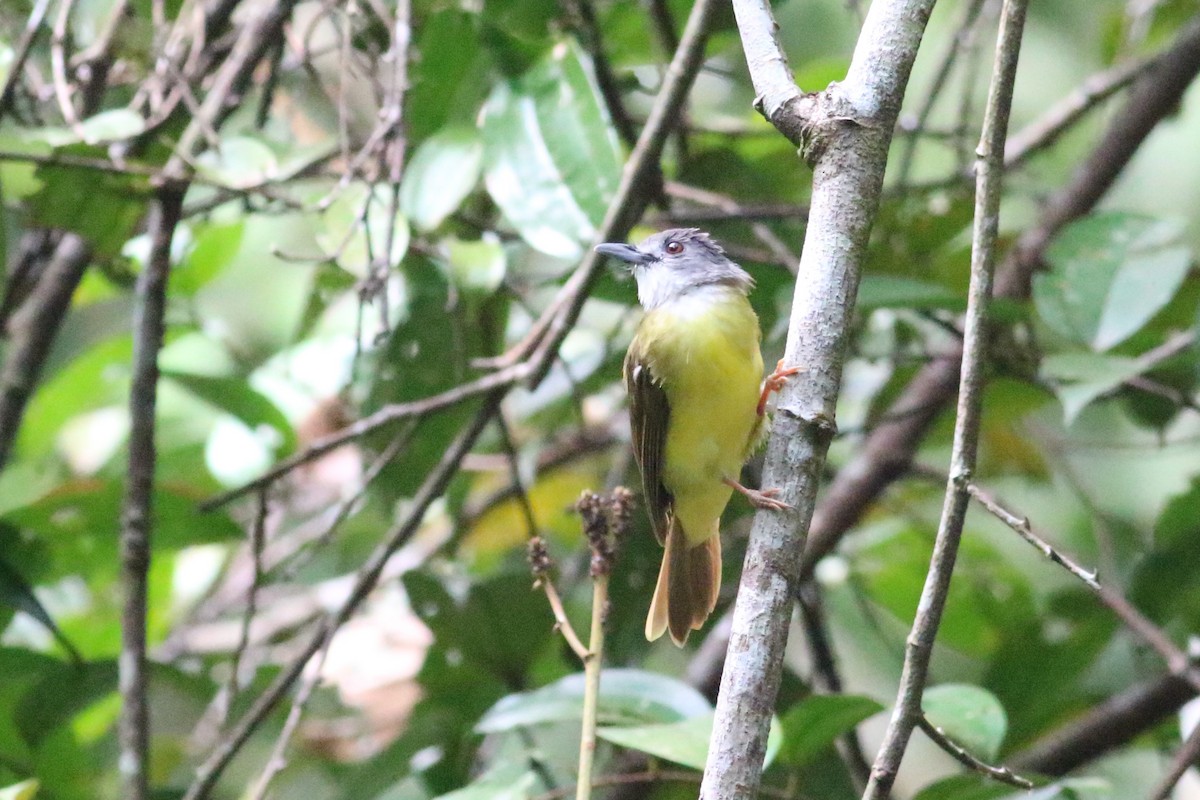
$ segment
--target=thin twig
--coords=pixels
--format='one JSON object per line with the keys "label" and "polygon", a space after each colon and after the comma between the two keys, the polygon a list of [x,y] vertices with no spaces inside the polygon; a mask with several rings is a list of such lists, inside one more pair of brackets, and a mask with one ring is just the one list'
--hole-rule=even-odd
{"label": "thin twig", "polygon": [[1151,800],[1168,800],[1171,796],[1174,788],[1187,770],[1200,761],[1200,725],[1196,725],[1176,753],[1166,774],[1160,782],[1147,796]]}
{"label": "thin twig", "polygon": [[1044,112],[1041,116],[1010,137],[1005,149],[1005,165],[1010,170],[1024,163],[1028,158],[1055,143],[1063,133],[1070,129],[1086,114],[1102,102],[1131,84],[1155,64],[1155,57],[1132,61],[1112,67],[1090,76],[1079,86]]}
{"label": "thin twig", "polygon": [[867,243],[880,200],[887,153],[901,101],[932,4],[929,0],[878,0],[871,4],[846,79],[815,95],[804,95],[795,84],[778,38],[770,3],[763,0],[734,0],[734,10],[760,113],[800,149],[813,168],[812,204],[795,287],[784,361],[806,367],[804,378],[787,384],[780,396],[764,464],[763,485],[779,489],[778,499],[790,506],[788,511],[761,510],[756,514],[744,562],[701,793],[703,800],[748,800],[758,793],[772,711],[778,694],[801,553],[833,427],[854,301]]}
{"label": "thin twig", "polygon": [[576,800],[587,800],[591,797],[593,764],[597,742],[596,733],[598,704],[603,655],[604,634],[603,623],[608,603],[608,573],[594,575],[589,646],[583,658],[585,669],[585,678]]}
{"label": "thin twig", "polygon": [[934,644],[948,593],[969,500],[967,490],[975,465],[980,430],[989,316],[1002,190],[1004,146],[1026,10],[1026,0],[1004,0],[985,118],[976,160],[977,180],[970,277],[958,405],[950,470],[941,517],[928,572],[905,651],[904,665],[893,713],[876,758],[864,800],[884,800],[890,793],[913,728],[922,718],[921,702]]}
{"label": "thin twig", "polygon": [[1127,628],[1162,657],[1171,673],[1184,678],[1200,691],[1200,673],[1186,653],[1172,641],[1166,633],[1145,616],[1120,592],[1097,581],[1096,572],[1086,570],[1051,546],[1046,539],[1034,531],[1027,517],[1019,516],[1004,508],[996,499],[976,485],[968,484],[968,492],[990,512],[1043,554],[1048,560],[1065,568],[1093,591]]}
{"label": "thin twig", "polygon": [[[717,0],[695,0],[682,37],[637,143],[626,164],[616,192],[598,232],[598,240],[605,241],[624,238],[647,204],[647,187],[658,169],[664,145],[672,129],[677,125],[688,94],[701,65]],[[589,249],[579,266],[564,285],[552,307],[545,314],[542,335],[528,344],[534,366],[529,382],[536,387],[549,371],[563,340],[576,322],[604,259],[593,249]]]}
{"label": "thin twig", "polygon": [[1007,766],[993,766],[979,759],[957,743],[950,739],[942,729],[932,724],[922,713],[917,721],[918,727],[935,743],[954,758],[967,767],[996,781],[1027,790],[1033,788],[1033,782],[1015,773]]}
{"label": "thin twig", "polygon": [[963,16],[950,43],[943,54],[929,90],[914,120],[909,124],[905,124],[906,135],[899,163],[897,183],[902,190],[907,186],[913,163],[918,141],[925,131],[930,115],[946,84],[960,55],[966,51],[969,41],[975,37],[975,27],[985,0],[970,0],[963,10]]}
{"label": "thin twig", "polygon": [[147,700],[146,629],[147,578],[150,565],[154,485],[156,459],[155,430],[159,351],[163,344],[167,283],[170,266],[171,244],[182,209],[182,194],[172,190],[162,190],[152,210],[150,254],[137,282],[134,322],[133,376],[129,400],[130,426],[127,486],[122,506],[120,541],[124,600],[121,623],[121,655],[117,674],[123,709],[118,723],[120,751],[118,763],[125,798],[144,800],[149,796],[149,711]]}
{"label": "thin twig", "polygon": [[272,483],[293,470],[352,440],[402,420],[424,416],[496,390],[506,390],[524,378],[530,369],[527,364],[521,363],[420,400],[386,405],[378,411],[334,433],[317,439],[301,451],[286,459],[259,477],[239,487],[206,500],[199,505],[200,511],[211,511]]}
{"label": "thin twig", "polygon": [[[996,274],[996,296],[1021,299],[1028,294],[1033,267],[1040,262],[1046,246],[1065,225],[1091,211],[1169,110],[1175,107],[1200,68],[1200,20],[1185,27],[1155,63],[1136,83],[1129,99],[1112,121],[1104,136],[1079,167],[1074,179],[1054,193],[1043,205],[1036,225],[1022,236],[1020,246],[1011,250]],[[814,515],[802,567],[802,578],[809,579],[817,562],[832,550],[893,481],[907,473],[920,442],[955,395],[959,374],[959,353],[954,358],[938,359],[919,371],[882,416],[892,421],[877,427],[829,485]]]}
{"label": "thin twig", "polygon": [[494,389],[485,399],[482,407],[449,447],[417,491],[405,517],[387,533],[357,574],[353,588],[340,607],[323,618],[299,652],[244,714],[218,742],[209,756],[197,770],[195,778],[181,800],[200,800],[209,796],[223,772],[256,730],[296,682],[311,659],[339,627],[356,612],[375,587],[390,558],[418,529],[428,508],[444,491],[467,453],[496,413],[507,388]]}
{"label": "thin twig", "polygon": [[0,121],[4,117],[14,99],[16,86],[24,72],[24,67],[51,0],[37,0],[34,5],[26,22],[20,41],[15,50],[3,88],[0,92]]}
{"label": "thin twig", "polygon": [[91,245],[75,233],[64,233],[30,295],[13,315],[8,325],[8,341],[0,374],[0,472],[6,466],[28,402],[33,393],[52,345],[65,319],[74,292],[82,279],[92,255]]}

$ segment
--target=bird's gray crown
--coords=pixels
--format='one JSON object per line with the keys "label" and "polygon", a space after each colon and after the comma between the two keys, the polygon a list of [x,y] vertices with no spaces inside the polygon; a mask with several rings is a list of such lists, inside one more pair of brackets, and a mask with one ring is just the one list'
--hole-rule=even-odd
{"label": "bird's gray crown", "polygon": [[638,284],[639,300],[646,309],[654,308],[699,290],[726,287],[746,294],[753,286],[753,278],[727,256],[723,248],[707,233],[696,228],[669,229],[652,235],[635,247],[627,244],[601,244],[596,250],[629,263]]}

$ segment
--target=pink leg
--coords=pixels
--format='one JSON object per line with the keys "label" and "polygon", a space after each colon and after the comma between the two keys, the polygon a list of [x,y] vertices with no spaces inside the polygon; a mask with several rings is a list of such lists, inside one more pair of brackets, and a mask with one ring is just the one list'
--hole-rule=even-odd
{"label": "pink leg", "polygon": [[783,388],[789,378],[805,370],[801,367],[783,367],[784,360],[780,359],[772,373],[766,377],[757,407],[757,413],[760,417],[765,413],[767,401],[771,393],[778,391]]}
{"label": "pink leg", "polygon": [[749,489],[733,479],[726,478],[722,481],[745,496],[754,507],[776,510],[791,510],[793,506],[773,498],[781,490],[774,488],[759,490]]}

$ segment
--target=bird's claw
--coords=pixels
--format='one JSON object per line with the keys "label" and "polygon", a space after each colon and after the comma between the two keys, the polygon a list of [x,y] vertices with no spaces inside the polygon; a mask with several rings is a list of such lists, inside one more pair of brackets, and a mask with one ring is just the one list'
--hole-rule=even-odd
{"label": "bird's claw", "polygon": [[805,371],[802,366],[784,367],[784,359],[780,358],[773,372],[765,378],[756,413],[761,416],[765,413],[767,400],[772,393],[780,391],[791,377]]}

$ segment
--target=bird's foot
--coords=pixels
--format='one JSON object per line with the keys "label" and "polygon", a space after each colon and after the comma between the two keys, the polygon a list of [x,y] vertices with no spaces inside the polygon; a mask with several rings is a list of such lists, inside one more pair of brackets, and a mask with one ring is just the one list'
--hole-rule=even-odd
{"label": "bird's foot", "polygon": [[759,509],[790,510],[794,507],[774,497],[781,491],[777,488],[771,488],[760,490],[751,489],[731,479],[725,479],[725,483],[745,496],[752,505]]}
{"label": "bird's foot", "polygon": [[789,378],[804,371],[803,367],[796,366],[784,368],[784,359],[780,359],[777,364],[775,370],[765,378],[757,408],[757,413],[760,417],[765,413],[767,401],[771,394],[780,390],[785,386]]}

